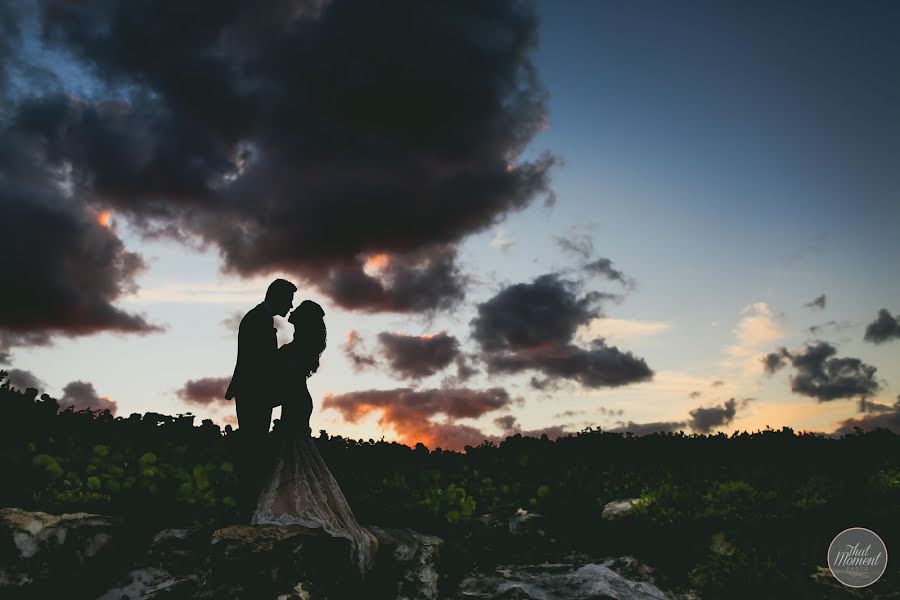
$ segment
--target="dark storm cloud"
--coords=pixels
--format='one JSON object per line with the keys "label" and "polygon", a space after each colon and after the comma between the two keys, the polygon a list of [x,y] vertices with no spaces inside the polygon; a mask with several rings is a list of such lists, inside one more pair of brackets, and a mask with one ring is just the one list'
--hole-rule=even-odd
{"label": "dark storm cloud", "polygon": [[423,378],[434,374],[451,364],[460,355],[459,342],[455,337],[444,332],[429,336],[412,336],[388,332],[381,332],[378,337],[384,356],[390,369],[402,377],[411,378]]}
{"label": "dark storm cloud", "polygon": [[[127,92],[125,101],[79,104],[59,96],[32,100],[14,118],[45,144],[54,164],[69,164],[79,197],[129,218],[149,235],[166,235],[219,248],[225,271],[247,276],[282,270],[310,280],[342,307],[362,311],[425,312],[453,307],[464,297],[466,280],[455,265],[455,245],[469,235],[489,228],[510,212],[526,208],[538,196],[550,198],[549,173],[555,159],[518,160],[520,153],[545,123],[547,98],[530,57],[537,43],[538,18],[531,3],[462,1],[368,3],[343,1],[304,4],[286,0],[258,3],[204,0],[190,3],[48,1],[43,16],[45,40],[71,51],[104,83]],[[391,258],[386,271],[374,274],[364,269],[367,258],[382,252]]]}
{"label": "dark storm cloud", "polygon": [[[512,401],[506,391],[500,388],[476,390],[462,388],[417,390],[406,387],[392,390],[369,390],[337,395],[326,395],[321,405],[325,409],[331,408],[339,411],[346,421],[354,423],[374,410],[380,413],[379,426],[393,428],[402,443],[412,446],[420,442],[431,448],[462,449],[464,445],[477,445],[485,440],[498,441],[496,437],[486,435],[478,429],[468,425],[456,423],[455,419],[478,418],[484,414],[507,407]],[[429,419],[438,415],[444,415],[450,420],[446,423],[435,423]]]}
{"label": "dark storm cloud", "polygon": [[688,422],[660,422],[636,423],[631,420],[626,423],[623,422],[618,426],[607,431],[622,433],[630,432],[638,436],[647,435],[659,432],[673,432],[683,430]]}
{"label": "dark storm cloud", "polygon": [[804,304],[804,306],[809,308],[823,310],[826,306],[826,294],[822,294],[813,300],[809,302]]}
{"label": "dark storm cloud", "polygon": [[892,316],[887,309],[881,308],[876,319],[866,327],[864,340],[878,344],[894,339],[900,339],[900,316]]}
{"label": "dark storm cloud", "polygon": [[708,408],[699,407],[690,411],[689,414],[691,418],[688,422],[689,426],[695,431],[702,433],[708,433],[714,428],[730,424],[733,420],[736,413],[737,403],[733,397],[722,405]]}
{"label": "dark storm cloud", "polygon": [[[510,285],[489,300],[477,306],[478,314],[471,322],[472,336],[481,347],[483,361],[490,373],[514,373],[533,369],[549,377],[570,379],[589,387],[617,386],[650,379],[653,373],[643,360],[606,344],[602,338],[595,339],[587,350],[571,343],[578,328],[601,315],[599,302],[610,298],[609,294],[591,291],[580,296],[580,283],[565,280],[555,273],[537,277],[533,282]],[[539,388],[546,384],[535,378]]]}
{"label": "dark storm cloud", "polygon": [[184,386],[176,391],[177,396],[186,402],[205,405],[220,402],[225,403],[224,397],[228,385],[230,381],[230,377],[207,377],[199,379],[187,381]]}
{"label": "dark storm cloud", "polygon": [[60,411],[70,407],[77,411],[87,409],[95,411],[109,410],[112,415],[116,414],[117,407],[116,402],[111,400],[107,397],[100,397],[97,393],[92,383],[80,381],[73,381],[66,385],[63,391],[63,396],[59,401]]}
{"label": "dark storm cloud", "polygon": [[513,373],[529,370],[536,370],[552,377],[560,377],[576,381],[587,387],[614,387],[649,380],[653,373],[643,359],[637,358],[630,352],[623,352],[613,346],[607,346],[602,339],[592,341],[592,347],[586,350],[570,344],[562,345],[552,345],[511,353],[486,355],[485,360],[490,373]]}
{"label": "dark storm cloud", "polygon": [[802,351],[793,353],[784,348],[775,353],[768,354],[763,360],[767,372],[771,374],[790,362],[797,372],[790,377],[792,391],[822,401],[856,397],[867,398],[880,390],[880,385],[875,378],[876,367],[864,363],[858,359],[846,357],[842,358],[835,357],[837,349],[827,342],[818,342],[813,345],[807,344]]}
{"label": "dark storm cloud", "polygon": [[613,281],[617,281],[624,285],[630,285],[623,272],[614,268],[610,259],[605,258],[601,258],[591,262],[583,267],[590,274],[601,276]]}
{"label": "dark storm cloud", "polygon": [[457,252],[454,246],[442,245],[425,248],[405,254],[382,254],[384,264],[382,268],[366,270],[366,260],[361,257],[324,267],[318,282],[319,288],[343,308],[363,312],[424,312],[451,308],[464,299],[468,280],[456,265]]}
{"label": "dark storm cloud", "polygon": [[115,308],[114,301],[136,289],[135,277],[146,268],[140,255],[129,252],[111,228],[103,225],[97,212],[81,204],[66,192],[66,172],[51,165],[50,147],[14,124],[0,134],[0,203],[3,207],[3,234],[0,238],[0,256],[6,257],[3,276],[8,286],[0,297],[0,357],[8,361],[10,349],[17,346],[49,345],[54,336],[80,336],[103,332],[134,333],[141,334],[160,331],[159,327],[148,323],[144,317]]}
{"label": "dark storm cloud", "polygon": [[786,348],[782,347],[779,351],[767,354],[762,360],[765,372],[769,374],[773,374],[782,368],[787,364],[787,359],[790,359],[790,354]]}
{"label": "dark storm cloud", "polygon": [[25,390],[29,388],[34,388],[42,391],[47,385],[37,377],[31,371],[14,368],[8,370],[7,381],[11,386],[21,390]]}
{"label": "dark storm cloud", "polygon": [[572,340],[578,327],[601,315],[599,303],[603,296],[595,290],[579,297],[580,286],[575,282],[565,280],[555,273],[538,276],[533,282],[514,284],[503,289],[491,299],[477,306],[478,314],[471,322],[473,337],[485,352],[532,349],[551,344],[567,344]]}

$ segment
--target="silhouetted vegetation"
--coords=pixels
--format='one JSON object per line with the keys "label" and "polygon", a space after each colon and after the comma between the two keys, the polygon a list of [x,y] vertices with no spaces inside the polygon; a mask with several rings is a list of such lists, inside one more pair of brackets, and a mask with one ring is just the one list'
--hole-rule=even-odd
{"label": "silhouetted vegetation", "polygon": [[[667,585],[691,587],[711,596],[809,596],[815,567],[824,565],[828,544],[837,533],[851,525],[872,528],[889,544],[900,538],[900,436],[885,430],[859,431],[838,440],[784,429],[730,435],[659,434],[637,437],[591,429],[554,441],[514,436],[497,445],[486,443],[459,453],[371,440],[352,440],[322,432],[314,441],[343,490],[360,523],[407,527],[444,537],[448,542],[445,557],[451,579],[475,564],[549,556],[571,550],[620,555],[630,553],[657,567]],[[88,411],[60,410],[56,400],[31,388],[24,392],[0,385],[0,406],[3,410],[0,458],[5,483],[0,490],[0,505],[59,513],[84,510],[116,515],[150,529],[199,523],[212,526],[236,523],[234,454],[241,431],[223,430],[207,419],[195,427],[193,414],[170,416],[150,412],[123,417]],[[540,514],[545,535],[538,544],[504,541],[485,525],[489,514],[504,521],[520,507]],[[631,497],[644,499],[626,520],[602,521],[600,512],[609,501]],[[879,587],[898,581],[891,564]]]}

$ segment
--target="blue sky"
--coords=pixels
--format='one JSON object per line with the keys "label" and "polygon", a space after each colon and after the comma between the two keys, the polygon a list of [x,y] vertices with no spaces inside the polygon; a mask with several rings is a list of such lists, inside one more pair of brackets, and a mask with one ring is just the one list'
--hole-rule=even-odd
{"label": "blue sky", "polygon": [[[220,273],[222,260],[214,244],[203,251],[172,241],[148,240],[114,209],[110,225],[129,251],[142,254],[149,268],[135,278],[140,290],[117,298],[116,305],[165,326],[166,332],[142,335],[108,333],[56,338],[53,345],[15,348],[12,366],[35,374],[57,398],[69,381],[86,381],[116,403],[119,416],[136,412],[193,413],[221,424],[234,421],[231,402],[187,402],[175,393],[191,379],[229,377],[234,365],[237,335],[222,322],[256,305],[273,276],[292,278],[301,287],[294,301],[309,297],[324,305],[330,338],[320,372],[308,381],[316,405],[311,427],[353,437],[413,440],[375,408],[354,424],[322,404],[322,397],[371,390],[442,388],[453,367],[411,383],[384,369],[355,370],[340,345],[356,330],[369,352],[377,352],[379,331],[424,335],[447,331],[469,353],[477,350],[469,325],[480,305],[510,286],[553,272],[578,280],[581,263],[606,257],[634,283],[629,287],[600,279],[584,279],[583,288],[622,294],[620,301],[603,304],[604,317],[590,323],[591,336],[578,334],[582,346],[596,336],[645,360],[654,373],[652,380],[616,387],[589,388],[564,379],[554,391],[539,391],[528,384],[534,372],[507,374],[482,372],[464,384],[473,390],[501,386],[521,401],[464,423],[494,437],[505,433],[493,419],[510,413],[524,432],[559,426],[568,431],[597,426],[685,421],[696,407],[724,407],[731,397],[741,404],[712,431],[756,430],[767,425],[830,432],[844,419],[861,417],[856,396],[824,401],[790,391],[791,368],[766,375],[760,358],[782,346],[795,353],[820,340],[830,343],[839,357],[854,357],[877,368],[875,402],[890,406],[900,391],[900,339],[874,344],[862,338],[881,308],[900,313],[900,242],[896,233],[900,224],[900,43],[895,33],[897,9],[889,3],[748,3],[739,7],[717,3],[540,2],[539,45],[530,57],[549,96],[545,126],[516,160],[527,162],[547,151],[562,160],[549,174],[556,203],[532,202],[526,209],[499,215],[493,226],[467,234],[459,245],[458,265],[470,280],[464,303],[432,314],[368,313],[343,309],[314,285],[284,270],[244,278]],[[50,53],[32,38],[23,55],[48,63],[72,94],[85,96],[99,89],[74,58]],[[587,249],[583,257],[560,246],[561,237]],[[825,293],[825,308],[804,306]],[[812,334],[809,326],[837,322]]]}

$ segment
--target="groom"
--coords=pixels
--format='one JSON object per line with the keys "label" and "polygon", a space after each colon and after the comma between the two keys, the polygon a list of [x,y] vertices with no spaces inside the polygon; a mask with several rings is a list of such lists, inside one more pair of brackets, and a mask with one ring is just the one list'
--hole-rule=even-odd
{"label": "groom", "polygon": [[239,326],[237,361],[233,376],[225,394],[226,399],[235,401],[241,444],[237,459],[239,486],[239,501],[242,518],[251,516],[262,484],[261,478],[268,475],[268,471],[261,466],[265,464],[265,439],[269,429],[273,407],[280,404],[275,387],[275,359],[277,348],[276,330],[273,325],[273,315],[286,316],[293,304],[293,297],[298,287],[286,280],[277,278],[268,287],[265,300],[246,313]]}

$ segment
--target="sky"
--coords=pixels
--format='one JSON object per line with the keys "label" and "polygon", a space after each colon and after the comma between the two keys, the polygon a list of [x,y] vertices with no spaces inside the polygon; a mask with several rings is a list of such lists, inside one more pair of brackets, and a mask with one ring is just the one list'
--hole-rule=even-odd
{"label": "sky", "polygon": [[[891,2],[746,3],[584,2],[305,2],[276,0],[249,5],[211,0],[183,6],[144,2],[11,2],[0,9],[0,198],[7,286],[0,300],[0,366],[18,388],[33,386],[76,408],[110,409],[117,416],[148,412],[183,413],[237,427],[234,405],[222,397],[234,367],[239,318],[261,300],[271,279],[284,277],[325,309],[329,340],[318,372],[307,381],[314,400],[312,431],[457,450],[517,433],[555,437],[591,427],[617,431],[711,433],[786,427],[837,435],[858,427],[900,429],[900,77],[899,8]],[[277,316],[280,344],[291,339],[291,325]]]}

